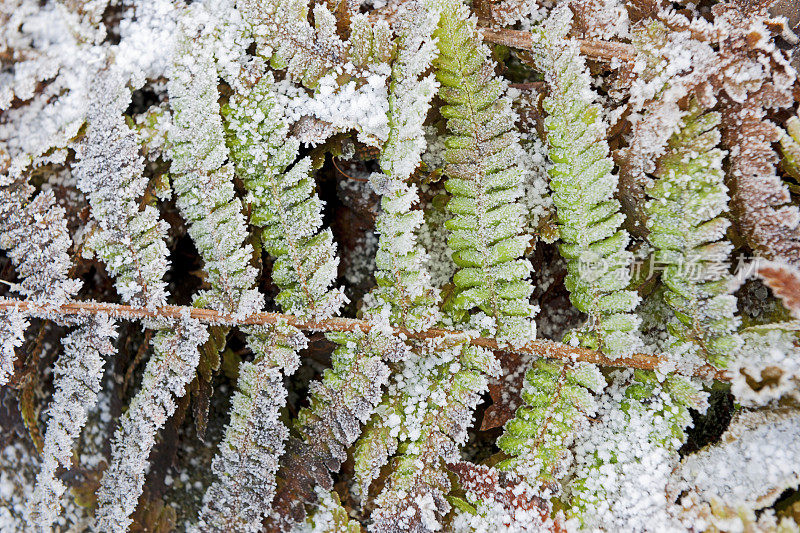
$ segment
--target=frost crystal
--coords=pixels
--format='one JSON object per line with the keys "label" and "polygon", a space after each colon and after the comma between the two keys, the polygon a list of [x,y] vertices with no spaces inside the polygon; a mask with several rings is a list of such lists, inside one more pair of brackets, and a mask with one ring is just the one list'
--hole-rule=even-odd
{"label": "frost crystal", "polygon": [[114,437],[110,464],[103,477],[99,489],[95,531],[125,531],[132,521],[130,517],[136,506],[144,484],[150,451],[154,445],[158,429],[163,426],[176,409],[175,399],[184,396],[186,387],[194,377],[200,356],[197,347],[208,340],[208,332],[197,320],[186,317],[159,332],[152,341],[154,352],[145,369],[140,389],[131,401],[129,408],[123,416]]}
{"label": "frost crystal", "polygon": [[117,70],[109,70],[99,75],[90,92],[91,102],[87,116],[88,131],[78,150],[78,163],[75,169],[79,187],[88,195],[93,214],[99,226],[89,239],[88,246],[98,253],[115,279],[117,290],[124,301],[136,306],[155,308],[166,304],[166,284],[162,279],[168,267],[167,248],[164,240],[168,225],[160,220],[157,209],[149,204],[140,211],[139,204],[149,181],[142,174],[144,170],[137,137],[125,124],[122,115],[130,100],[130,90],[124,86],[124,79]]}
{"label": "frost crystal", "polygon": [[68,469],[72,468],[73,446],[87,420],[87,413],[96,402],[104,367],[103,355],[111,355],[115,351],[111,340],[116,337],[115,323],[103,314],[98,314],[62,340],[64,348],[55,368],[56,389],[49,412],[49,419],[42,452],[42,466],[36,482],[36,487],[29,501],[29,524],[37,530],[49,531],[61,510],[60,500],[66,489],[66,485],[56,476],[58,467]]}
{"label": "frost crystal", "polygon": [[24,338],[24,334],[29,324],[24,314],[14,307],[3,312],[0,321],[0,386],[5,385],[14,376],[15,370],[16,348],[22,345]]}

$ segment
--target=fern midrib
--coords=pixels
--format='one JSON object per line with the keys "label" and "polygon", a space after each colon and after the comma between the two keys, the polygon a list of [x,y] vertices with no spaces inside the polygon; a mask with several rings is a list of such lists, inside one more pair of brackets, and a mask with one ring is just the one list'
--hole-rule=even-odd
{"label": "fern midrib", "polygon": [[397,259],[394,253],[390,254],[393,275],[395,279],[395,287],[400,294],[399,301],[396,301],[401,313],[402,324],[405,328],[408,323],[408,317],[411,306],[411,299],[406,290],[405,284],[402,281],[401,276],[402,270],[397,265]]}
{"label": "fern midrib", "polygon": [[[590,329],[596,337],[601,345],[605,345],[605,336],[600,324],[601,320],[601,315],[598,311],[601,293],[593,284],[587,289],[591,297],[593,312],[589,314]],[[589,243],[587,237],[588,233],[588,225],[582,224],[581,231],[576,232],[578,237],[578,244],[584,249],[588,249],[592,243]],[[556,89],[553,93],[557,95],[563,95],[562,86],[560,76],[551,73],[550,78],[550,82]],[[548,97],[553,99],[558,107],[559,113],[564,117],[568,116],[568,112],[562,98],[556,98],[552,95]],[[575,170],[572,161],[576,161],[580,154],[577,154],[571,145],[565,150],[569,152],[570,168],[570,172],[573,176]],[[555,65],[555,56],[552,49],[547,49],[549,63]],[[576,180],[580,186],[580,196],[582,197],[585,193],[584,183],[580,180]],[[582,222],[589,217],[573,217],[573,219]]]}
{"label": "fern midrib", "polygon": [[567,372],[571,365],[570,363],[564,363],[559,373],[558,379],[556,383],[556,388],[551,399],[552,399],[548,407],[547,415],[542,423],[538,433],[535,438],[531,446],[531,449],[535,449],[540,446],[547,433],[547,429],[555,412],[557,403],[561,402],[561,396],[564,384],[566,380]]}
{"label": "fern midrib", "polygon": [[[252,435],[253,431],[252,424],[247,424],[247,429],[245,434],[239,443],[237,453],[241,456],[248,455],[253,442]],[[254,388],[254,392],[251,396],[253,400],[248,411],[247,420],[252,420],[255,407],[255,400],[265,387],[266,380],[263,373],[257,373],[257,382],[258,386]],[[229,531],[236,531],[235,527],[240,521],[235,518],[240,516],[240,512],[242,499],[238,498],[234,498],[233,509],[229,519],[226,519],[225,523]],[[231,482],[236,489],[236,493],[240,493],[240,489],[243,485],[239,475],[232,476]]]}
{"label": "fern midrib", "polygon": [[[701,300],[698,295],[699,289],[695,283],[690,283],[690,293],[691,297],[686,308],[691,311],[692,324],[687,333],[688,339],[698,345],[707,356],[712,354],[705,341],[702,330],[701,317],[699,312]],[[693,228],[690,224],[686,216],[681,216],[681,235],[688,235]],[[685,204],[686,191],[681,188],[681,205]],[[681,249],[681,254],[686,261],[686,253]],[[684,214],[685,209],[681,209],[681,213]],[[678,295],[682,298],[684,296]],[[698,247],[694,247],[693,250]],[[701,261],[701,264],[705,261]]]}
{"label": "fern midrib", "polygon": [[276,179],[273,178],[269,180],[270,184],[270,189],[275,200],[279,204],[278,214],[283,231],[290,250],[289,254],[298,277],[298,282],[306,297],[307,307],[313,314],[316,309],[317,304],[310,292],[308,285],[308,280],[302,269],[302,264],[300,260],[296,242],[292,239],[289,224],[285,217],[285,207],[280,196]]}
{"label": "fern midrib", "polygon": [[[485,152],[482,146],[482,139],[475,118],[476,114],[475,109],[472,86],[464,84],[467,88],[466,92],[467,98],[467,104],[461,104],[467,106],[470,119],[470,125],[473,130],[473,144],[478,156],[477,165],[480,169],[482,179],[477,181],[478,191],[476,198],[476,207],[480,241],[481,263],[484,279],[489,286],[490,290],[493,317],[498,326],[500,322],[500,316],[494,279],[489,274],[487,239],[487,229],[484,222],[486,213],[484,206],[485,184],[486,172],[483,163]],[[465,77],[462,59],[459,54],[452,55],[457,62],[459,69],[458,73],[463,81]],[[483,65],[478,67],[478,73]]]}

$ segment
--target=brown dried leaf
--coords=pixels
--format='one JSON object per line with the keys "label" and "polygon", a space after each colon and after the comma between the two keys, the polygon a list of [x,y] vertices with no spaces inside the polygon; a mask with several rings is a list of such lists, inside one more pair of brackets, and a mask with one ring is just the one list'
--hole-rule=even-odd
{"label": "brown dried leaf", "polygon": [[757,272],[759,276],[772,290],[775,295],[780,298],[784,306],[795,318],[800,319],[800,270],[788,264],[770,261],[760,261],[757,268]]}
{"label": "brown dried leaf", "polygon": [[509,420],[514,417],[516,410],[523,402],[520,395],[524,382],[525,370],[528,366],[522,355],[511,352],[498,352],[496,355],[502,367],[502,371],[497,378],[490,378],[488,387],[493,403],[485,411],[480,430],[483,431],[503,426]]}
{"label": "brown dried leaf", "polygon": [[779,260],[795,267],[800,266],[800,212],[792,203],[788,189],[776,174],[777,155],[771,145],[779,140],[780,131],[773,123],[765,119],[765,111],[755,94],[742,105],[726,99],[724,103],[726,112],[722,113],[723,143],[730,152],[730,171],[732,191],[731,207],[740,231],[751,248],[757,253],[770,260]]}
{"label": "brown dried leaf", "polygon": [[532,492],[532,488],[520,475],[509,472],[500,471],[492,467],[465,462],[449,463],[448,468],[457,475],[462,488],[465,492],[473,494],[474,499],[480,500],[485,504],[493,502],[502,506],[508,519],[503,525],[510,527],[514,521],[516,513],[522,510],[522,516],[530,517],[537,513],[542,526],[553,531],[562,531],[562,525],[558,519],[547,528],[547,520],[551,512],[552,507],[548,499]]}

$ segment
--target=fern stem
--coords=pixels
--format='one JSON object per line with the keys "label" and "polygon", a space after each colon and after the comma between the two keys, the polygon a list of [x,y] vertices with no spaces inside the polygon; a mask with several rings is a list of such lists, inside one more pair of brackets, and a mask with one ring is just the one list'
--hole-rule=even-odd
{"label": "fern stem", "polygon": [[[633,47],[628,44],[598,40],[574,39],[579,46],[581,54],[595,60],[610,62],[617,59],[623,62],[633,61],[636,57]],[[481,28],[481,32],[485,41],[522,50],[534,50],[534,45],[532,35],[529,31],[524,31],[505,29],[495,29]]]}
{"label": "fern stem", "polygon": [[[0,302],[0,312],[13,307],[29,316],[46,319],[67,315],[81,316],[105,313],[115,319],[132,320],[160,317],[165,318],[180,318],[186,314],[202,323],[213,325],[227,325],[234,326],[275,324],[282,321],[303,331],[320,332],[369,332],[375,325],[365,320],[338,317],[321,320],[304,320],[293,315],[267,312],[253,314],[240,319],[210,309],[180,306],[165,306],[152,310],[111,303],[70,301],[57,306],[42,307],[25,300],[3,298]],[[543,358],[593,363],[605,366],[654,370],[667,359],[658,355],[635,353],[624,357],[610,358],[597,351],[543,339],[535,339],[521,346],[499,348],[496,338],[476,337],[470,340],[470,344],[492,350],[534,355]],[[393,335],[404,335],[409,339],[422,340],[440,337],[451,337],[464,332],[438,328],[416,332],[401,328],[393,328]],[[727,372],[705,365],[695,369],[692,375],[700,378],[730,381],[731,377]]]}

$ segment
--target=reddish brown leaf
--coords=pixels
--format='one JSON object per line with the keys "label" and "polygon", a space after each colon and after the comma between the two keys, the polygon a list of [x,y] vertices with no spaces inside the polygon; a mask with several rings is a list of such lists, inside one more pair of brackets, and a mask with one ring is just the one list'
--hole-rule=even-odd
{"label": "reddish brown leaf", "polygon": [[[518,512],[523,511],[522,516],[530,517],[532,512],[538,515],[545,530],[563,531],[561,522],[558,518],[552,522],[548,521],[552,507],[548,499],[539,494],[535,493],[533,488],[519,475],[509,472],[500,471],[492,467],[465,462],[449,463],[448,468],[457,475],[462,488],[465,492],[470,493],[477,499],[485,503],[493,502],[500,505],[507,511],[506,516],[512,521]],[[547,487],[541,486],[536,489],[541,489],[545,492],[549,492]],[[503,523],[507,527],[511,525],[511,521]]]}
{"label": "reddish brown leaf", "polygon": [[772,290],[775,295],[780,298],[783,304],[795,318],[800,319],[800,270],[790,265],[783,263],[768,261],[761,261],[758,265],[757,272],[759,276]]}
{"label": "reddish brown leaf", "polygon": [[504,352],[498,352],[497,356],[500,362],[502,369],[499,377],[489,379],[489,392],[493,402],[485,411],[480,430],[483,431],[503,426],[509,420],[514,417],[516,410],[523,403],[520,394],[522,389],[527,363],[520,354]]}

